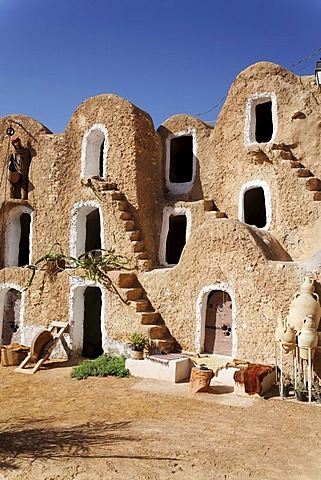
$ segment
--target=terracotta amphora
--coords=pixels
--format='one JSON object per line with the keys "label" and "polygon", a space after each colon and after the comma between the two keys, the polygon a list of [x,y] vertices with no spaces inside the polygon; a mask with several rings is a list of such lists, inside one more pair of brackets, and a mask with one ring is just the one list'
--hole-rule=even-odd
{"label": "terracotta amphora", "polygon": [[307,315],[304,320],[301,331],[298,337],[299,354],[302,359],[308,360],[308,349],[311,348],[311,358],[313,358],[318,341],[318,336],[316,332],[314,320],[311,315]]}
{"label": "terracotta amphora", "polygon": [[321,313],[321,307],[319,301],[319,297],[314,291],[314,282],[312,278],[306,275],[304,282],[301,286],[301,291],[295,294],[289,308],[289,315],[288,319],[289,325],[293,327],[296,331],[298,335],[301,331],[304,319],[307,315],[311,315],[315,323],[315,329],[317,330],[319,325]]}
{"label": "terracotta amphora", "polygon": [[[288,353],[294,349],[296,344],[296,335],[295,331],[292,327],[288,325],[283,331],[281,341],[282,339],[282,347],[285,352]],[[284,345],[286,344],[292,344],[290,345]]]}

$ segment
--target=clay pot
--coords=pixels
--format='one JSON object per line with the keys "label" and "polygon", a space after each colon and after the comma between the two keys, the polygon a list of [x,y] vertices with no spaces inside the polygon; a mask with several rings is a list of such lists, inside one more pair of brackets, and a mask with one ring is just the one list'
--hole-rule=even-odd
{"label": "clay pot", "polygon": [[317,331],[319,325],[321,313],[321,309],[319,301],[319,297],[315,292],[311,292],[312,287],[310,281],[309,283],[305,280],[301,287],[301,292],[297,292],[294,296],[289,309],[289,315],[288,319],[289,325],[293,327],[297,332],[297,333],[301,332],[302,327],[304,318],[308,315],[312,316],[315,322],[315,327]]}
{"label": "clay pot", "polygon": [[[311,315],[305,317],[300,334],[298,336],[298,340],[299,352],[300,358],[308,360],[308,348],[313,348],[311,351],[311,358],[313,358],[315,351],[314,347],[316,347],[318,342],[318,336],[315,327],[315,323]],[[306,348],[300,348],[304,346]]]}
{"label": "clay pot", "polygon": [[[296,334],[292,326],[287,326],[287,328],[283,331],[281,339],[282,342],[282,346],[285,352],[288,353],[294,349],[296,344]],[[284,345],[286,344],[293,344],[291,345]]]}

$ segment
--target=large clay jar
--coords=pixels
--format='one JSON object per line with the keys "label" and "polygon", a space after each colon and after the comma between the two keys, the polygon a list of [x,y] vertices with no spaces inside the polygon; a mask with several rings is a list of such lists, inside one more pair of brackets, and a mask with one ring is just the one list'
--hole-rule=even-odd
{"label": "large clay jar", "polygon": [[296,344],[296,334],[293,328],[294,327],[287,326],[283,331],[281,340],[283,349],[286,353],[288,353],[294,349]]}
{"label": "large clay jar", "polygon": [[297,292],[294,296],[289,309],[289,315],[288,319],[289,325],[293,327],[296,331],[298,335],[301,331],[304,319],[308,315],[312,316],[315,323],[315,329],[317,330],[319,325],[321,313],[321,309],[319,301],[319,297],[314,291],[314,282],[312,278],[306,275],[304,282],[301,286],[301,292]]}
{"label": "large clay jar", "polygon": [[315,323],[311,315],[305,316],[300,334],[298,336],[299,354],[302,359],[308,360],[308,349],[311,348],[311,359],[313,358],[318,341],[318,336],[315,327]]}

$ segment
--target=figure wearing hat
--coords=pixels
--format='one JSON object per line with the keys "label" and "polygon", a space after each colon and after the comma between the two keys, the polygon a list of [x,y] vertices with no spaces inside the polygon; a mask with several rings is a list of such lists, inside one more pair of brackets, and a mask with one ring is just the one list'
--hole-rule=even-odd
{"label": "figure wearing hat", "polygon": [[13,198],[27,200],[28,198],[28,174],[31,158],[30,152],[28,148],[22,146],[21,141],[19,137],[16,137],[11,140],[12,144],[16,152],[11,154],[9,162],[9,173],[8,177],[11,185],[10,193],[10,197]]}

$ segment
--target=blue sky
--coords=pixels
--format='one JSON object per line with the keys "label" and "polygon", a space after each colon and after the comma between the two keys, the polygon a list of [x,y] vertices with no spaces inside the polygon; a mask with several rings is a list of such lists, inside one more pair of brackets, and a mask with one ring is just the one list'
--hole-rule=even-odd
{"label": "blue sky", "polygon": [[[0,53],[1,63],[0,90],[0,116],[16,113],[32,116],[56,133],[64,131],[73,112],[86,98],[103,93],[116,93],[149,113],[152,117],[156,128],[169,117],[177,113],[197,114],[211,109],[228,91],[235,77],[246,67],[258,61],[265,60],[275,62],[301,75],[313,74],[316,62],[321,56],[321,52],[291,69],[294,64],[316,52],[321,46],[320,24],[321,14],[321,0],[184,0],[0,0]],[[220,107],[200,117],[206,121],[215,121]]]}

